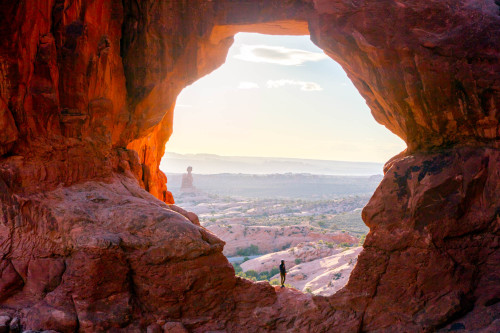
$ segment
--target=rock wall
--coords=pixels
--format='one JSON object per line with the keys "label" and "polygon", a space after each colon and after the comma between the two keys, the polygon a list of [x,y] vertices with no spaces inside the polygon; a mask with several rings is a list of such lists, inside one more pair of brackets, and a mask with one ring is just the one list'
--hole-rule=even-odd
{"label": "rock wall", "polygon": [[330,56],[341,64],[369,106],[375,119],[407,142],[410,152],[466,142],[475,145],[492,144],[496,146],[500,135],[498,120],[500,93],[498,79],[499,59],[497,34],[499,27],[498,5],[492,1],[438,0],[424,1],[339,1],[317,0],[314,4],[320,19],[311,22],[311,38]]}
{"label": "rock wall", "polygon": [[439,327],[469,311],[471,317],[480,318],[483,323],[467,322],[466,328],[472,331],[498,318],[498,297],[500,290],[497,284],[500,265],[499,239],[500,223],[499,197],[500,189],[500,153],[498,149],[461,147],[433,153],[418,153],[393,162],[379,187],[363,211],[363,219],[370,228],[364,247],[345,293],[354,293],[365,297],[363,327],[368,331],[383,328],[398,331],[418,331],[425,327]]}
{"label": "rock wall", "polygon": [[[500,92],[500,6],[493,0],[388,0],[376,1],[310,0],[206,1],[52,0],[44,2],[26,0],[0,3],[0,317],[0,328],[8,326],[62,331],[151,330],[172,327],[198,332],[210,330],[245,331],[433,331],[454,323],[471,331],[487,327],[498,332],[500,258],[499,254],[500,196],[499,108]],[[362,214],[371,230],[347,287],[331,297],[315,297],[238,279],[222,254],[223,242],[201,227],[195,225],[183,210],[165,203],[174,203],[158,165],[173,127],[174,100],[182,88],[221,65],[237,31],[252,31],[281,34],[304,34],[309,30],[312,39],[345,69],[379,121],[406,141],[409,149],[387,163],[384,179]]]}

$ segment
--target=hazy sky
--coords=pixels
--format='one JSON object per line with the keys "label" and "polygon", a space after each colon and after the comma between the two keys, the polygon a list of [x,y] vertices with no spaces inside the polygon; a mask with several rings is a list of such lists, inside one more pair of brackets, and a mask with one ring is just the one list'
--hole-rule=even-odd
{"label": "hazy sky", "polygon": [[365,102],[339,65],[329,58],[309,40],[309,36],[274,36],[244,33],[239,33],[227,57],[226,63],[218,69],[184,89],[178,98],[174,116],[174,132],[166,147],[167,152],[186,153],[206,153],[231,156],[254,156],[308,158],[312,159],[384,162],[407,147],[402,140],[374,120]]}

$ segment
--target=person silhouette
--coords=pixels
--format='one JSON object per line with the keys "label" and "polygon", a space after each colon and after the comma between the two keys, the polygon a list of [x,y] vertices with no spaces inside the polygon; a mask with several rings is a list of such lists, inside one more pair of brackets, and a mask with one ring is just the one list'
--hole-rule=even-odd
{"label": "person silhouette", "polygon": [[285,287],[284,286],[285,281],[286,277],[286,269],[284,260],[281,260],[281,263],[279,267],[281,280],[281,288]]}

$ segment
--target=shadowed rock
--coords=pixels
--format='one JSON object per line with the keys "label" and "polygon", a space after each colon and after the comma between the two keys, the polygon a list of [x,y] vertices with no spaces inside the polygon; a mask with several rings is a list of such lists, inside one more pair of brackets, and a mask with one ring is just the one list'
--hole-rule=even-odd
{"label": "shadowed rock", "polygon": [[[499,304],[500,138],[498,103],[500,99],[499,56],[500,15],[495,1],[436,0],[328,1],[324,0],[196,1],[63,0],[45,1],[4,1],[0,6],[0,168],[0,316],[10,317],[9,329],[52,329],[60,331],[153,330],[166,325],[195,332],[216,331],[425,331],[463,327],[468,330],[498,327]],[[331,297],[311,296],[237,278],[222,252],[224,243],[196,223],[194,217],[166,204],[175,203],[165,184],[167,179],[158,167],[172,129],[175,98],[184,87],[223,64],[234,34],[241,31],[287,34],[306,34],[343,68],[367,102],[375,119],[406,141],[409,149],[387,162],[385,177],[362,214],[371,231],[347,286]]]}

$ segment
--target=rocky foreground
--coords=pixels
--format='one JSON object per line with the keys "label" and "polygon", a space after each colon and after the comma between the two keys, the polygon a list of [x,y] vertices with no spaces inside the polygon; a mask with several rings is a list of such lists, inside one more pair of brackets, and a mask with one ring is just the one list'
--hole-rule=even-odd
{"label": "rocky foreground", "polygon": [[[234,332],[290,331],[305,332],[427,332],[460,328],[471,332],[500,331],[500,115],[499,109],[500,91],[500,20],[498,0],[399,0],[359,1],[345,0],[237,1],[26,0],[0,2],[0,313],[3,327],[66,332],[132,331],[161,330],[162,325],[175,325],[193,332],[221,331]],[[223,241],[167,205],[175,203],[158,166],[173,127],[173,113],[176,97],[183,88],[223,64],[235,33],[241,31],[281,34],[310,34],[312,40],[342,66],[370,108],[375,119],[406,141],[408,149],[387,162],[383,180],[364,209],[362,218],[370,230],[347,285],[330,297],[314,296],[237,278],[223,254]]]}

